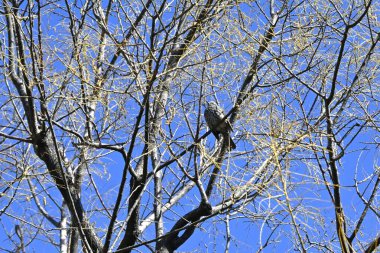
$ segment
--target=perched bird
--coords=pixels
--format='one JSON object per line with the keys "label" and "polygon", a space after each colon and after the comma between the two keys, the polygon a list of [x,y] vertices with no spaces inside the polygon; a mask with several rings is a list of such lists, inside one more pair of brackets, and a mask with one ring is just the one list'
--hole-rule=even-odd
{"label": "perched bird", "polygon": [[229,149],[234,149],[237,147],[236,146],[230,135],[230,132],[233,131],[232,127],[228,119],[222,120],[225,116],[225,115],[222,108],[218,106],[215,102],[207,102],[206,100],[206,108],[204,112],[204,116],[207,124],[210,129],[216,138],[219,140],[220,138],[219,134],[222,134],[224,141],[228,141]]}

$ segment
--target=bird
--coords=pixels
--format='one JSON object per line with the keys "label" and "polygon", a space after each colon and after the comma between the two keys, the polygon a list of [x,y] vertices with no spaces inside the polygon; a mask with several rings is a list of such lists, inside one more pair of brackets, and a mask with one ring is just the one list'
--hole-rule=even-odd
{"label": "bird", "polygon": [[228,119],[222,120],[225,116],[223,109],[219,106],[218,106],[216,102],[212,101],[210,102],[206,101],[206,107],[204,111],[204,117],[207,124],[207,125],[218,141],[220,138],[220,134],[222,134],[224,140],[228,141],[228,146],[230,150],[236,148],[236,145],[232,139],[229,133],[233,131],[231,124]]}

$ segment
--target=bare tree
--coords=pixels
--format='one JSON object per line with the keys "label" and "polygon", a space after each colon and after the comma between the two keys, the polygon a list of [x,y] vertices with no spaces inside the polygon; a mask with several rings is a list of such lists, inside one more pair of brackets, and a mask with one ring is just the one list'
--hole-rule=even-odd
{"label": "bare tree", "polygon": [[[184,248],[200,252],[212,247],[215,251],[262,251],[269,249],[333,252],[375,252],[379,245],[379,193],[380,173],[378,159],[380,125],[379,48],[379,3],[370,0],[344,1],[317,0],[309,1],[150,1],[43,1],[3,0],[1,11],[1,121],[0,135],[1,191],[0,214],[3,233],[1,251],[24,252],[46,246],[61,252],[173,252]],[[203,117],[206,101],[216,101],[226,113],[220,124],[229,121],[228,138],[217,139],[212,136]],[[248,243],[230,226],[250,227]],[[230,143],[236,143],[236,149],[229,148]],[[198,232],[208,235],[201,239]],[[190,241],[199,244],[188,247]]]}

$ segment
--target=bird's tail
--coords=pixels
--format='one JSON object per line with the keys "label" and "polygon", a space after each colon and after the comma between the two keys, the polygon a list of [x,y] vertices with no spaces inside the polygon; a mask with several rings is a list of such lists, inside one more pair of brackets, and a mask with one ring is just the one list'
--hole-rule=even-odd
{"label": "bird's tail", "polygon": [[230,135],[230,134],[222,136],[224,137],[224,141],[228,142],[226,143],[230,151],[231,150],[236,149],[236,145]]}
{"label": "bird's tail", "polygon": [[230,135],[229,138],[229,148],[232,149],[236,149],[236,145]]}

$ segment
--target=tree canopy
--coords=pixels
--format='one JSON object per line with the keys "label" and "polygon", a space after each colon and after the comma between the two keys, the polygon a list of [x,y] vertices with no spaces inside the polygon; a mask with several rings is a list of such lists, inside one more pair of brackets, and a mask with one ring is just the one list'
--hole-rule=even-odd
{"label": "tree canopy", "polygon": [[[42,248],[64,252],[207,252],[270,252],[276,251],[325,252],[375,252],[380,243],[379,166],[380,125],[379,24],[380,2],[371,0],[251,1],[214,0],[194,1],[139,0],[131,1],[47,0],[43,1],[3,0],[0,19],[1,44],[0,107],[0,193],[0,250],[10,252],[31,252]],[[237,147],[232,151],[224,138],[217,140],[208,129],[203,114],[206,102],[214,101],[222,108],[234,131],[230,134]]]}

